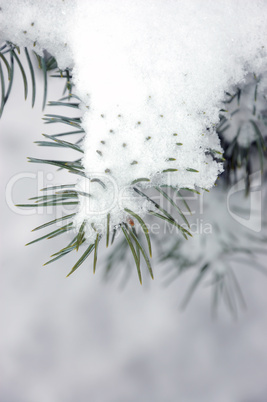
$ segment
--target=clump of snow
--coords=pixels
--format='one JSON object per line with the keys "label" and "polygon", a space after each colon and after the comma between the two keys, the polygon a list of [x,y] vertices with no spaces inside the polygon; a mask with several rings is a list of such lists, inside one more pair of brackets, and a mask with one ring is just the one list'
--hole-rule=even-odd
{"label": "clump of snow", "polygon": [[[31,0],[7,2],[0,0],[1,12],[1,25],[0,39],[31,47],[38,52],[45,49],[55,56],[61,68],[73,67],[73,78],[76,93],[85,105],[82,125],[86,133],[83,163],[87,176],[112,178],[120,195],[123,190],[132,195],[132,182],[142,178],[149,179],[137,185],[145,188],[155,184],[192,188],[197,187],[211,188],[223,167],[208,154],[210,149],[221,151],[215,128],[226,90],[234,85],[241,84],[249,72],[257,74],[266,71],[267,61],[265,47],[267,36],[267,3],[263,0],[220,0],[216,1],[184,0],[109,0],[73,1]],[[104,191],[100,188],[93,193],[98,214],[87,214],[87,201],[81,196],[80,210],[76,221],[77,227],[86,219],[89,227],[96,221],[104,226],[107,214],[106,207],[115,196],[111,189]],[[126,204],[117,200],[110,212],[113,224],[119,224],[126,216],[124,209]],[[140,198],[131,196],[129,201],[133,211],[144,214],[148,206],[140,206]],[[85,184],[79,181],[78,187]],[[104,202],[105,208],[100,207]]]}
{"label": "clump of snow", "polygon": [[[90,175],[91,181],[86,178],[83,178],[78,182],[76,187],[79,191],[89,195],[80,197],[79,213],[75,216],[74,221],[76,228],[80,228],[85,219],[85,230],[88,242],[92,243],[95,241],[97,234],[103,235],[106,233],[108,223],[110,230],[122,222],[127,222],[130,216],[129,214],[125,212],[125,208],[135,212],[142,216],[149,210],[155,210],[155,207],[147,200],[137,196],[133,189],[129,186],[123,188],[118,186],[117,181],[114,180],[111,175],[98,175],[95,177]],[[109,213],[109,224],[107,218]]]}

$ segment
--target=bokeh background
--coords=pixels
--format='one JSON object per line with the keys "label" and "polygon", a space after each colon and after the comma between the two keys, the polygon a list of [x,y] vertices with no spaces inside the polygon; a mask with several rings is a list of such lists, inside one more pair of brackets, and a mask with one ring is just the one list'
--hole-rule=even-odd
{"label": "bokeh background", "polygon": [[[210,312],[211,303],[209,290],[201,285],[186,310],[182,313],[178,307],[194,274],[191,270],[168,287],[164,287],[161,280],[162,270],[160,266],[155,266],[155,281],[146,280],[141,287],[136,275],[132,275],[126,286],[122,288],[119,280],[105,281],[100,261],[96,274],[92,274],[91,262],[87,262],[69,278],[65,278],[75,260],[75,254],[45,267],[41,266],[61,244],[59,239],[47,240],[28,247],[23,246],[35,237],[30,231],[48,219],[40,214],[21,214],[12,204],[25,202],[30,197],[36,195],[38,185],[37,174],[48,184],[54,169],[27,163],[26,156],[50,157],[50,151],[36,146],[33,141],[41,140],[41,132],[50,132],[42,121],[42,91],[40,82],[36,107],[32,109],[29,100],[24,102],[21,76],[16,76],[13,91],[0,122],[1,160],[1,231],[0,354],[0,402],[138,402],[267,402],[267,278],[252,269],[240,266],[237,273],[248,307],[236,320],[223,308],[216,320],[212,320]],[[54,79],[49,86],[48,101],[60,98],[63,84]],[[11,200],[9,189],[6,199],[6,189],[13,180]]]}

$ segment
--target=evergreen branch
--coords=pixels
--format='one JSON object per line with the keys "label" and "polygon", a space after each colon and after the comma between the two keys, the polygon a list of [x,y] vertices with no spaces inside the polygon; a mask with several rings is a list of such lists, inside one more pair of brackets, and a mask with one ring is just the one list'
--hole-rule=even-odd
{"label": "evergreen branch", "polygon": [[55,101],[49,101],[47,106],[58,106],[71,107],[76,109],[80,109],[79,108],[80,103],[67,102]]}
{"label": "evergreen branch", "polygon": [[82,153],[84,153],[84,151],[77,145],[66,141],[60,140],[52,136],[45,134],[41,134],[46,138],[50,139],[53,141],[52,143],[48,142],[44,142],[40,141],[34,142],[36,143],[40,146],[48,146],[65,147],[70,148]]}
{"label": "evergreen branch", "polygon": [[127,227],[125,224],[121,226],[123,233],[133,255],[136,266],[139,279],[140,283],[141,285],[142,283],[142,279],[140,267],[140,261],[137,256],[135,249],[128,232]]}
{"label": "evergreen branch", "polygon": [[67,276],[68,277],[79,268],[79,267],[89,256],[95,247],[95,242],[94,244],[90,244],[88,247],[77,262],[73,267]]}
{"label": "evergreen branch", "polygon": [[43,188],[39,191],[50,191],[56,189],[69,188],[73,188],[77,185],[75,184],[68,184],[66,185],[51,186],[44,188]]}
{"label": "evergreen branch", "polygon": [[1,61],[0,64],[0,74],[1,90],[1,100],[0,113],[0,117],[2,114],[5,103],[5,85],[3,72],[1,64]]}
{"label": "evergreen branch", "polygon": [[[4,64],[7,71],[9,84],[6,94],[3,99],[3,93],[7,87],[4,82],[4,77],[1,65],[0,67],[1,97],[0,118],[3,111],[4,106],[8,100],[12,87],[14,75],[14,59],[21,73],[24,87],[24,98],[27,99],[28,93],[28,84],[27,75],[20,58],[21,55],[19,47],[10,42],[6,42],[0,49],[0,59]],[[47,57],[42,57],[35,52],[33,52],[38,62],[38,67],[42,70],[44,83],[43,100],[42,108],[44,109],[46,104],[48,84],[48,80],[47,73],[48,71],[57,69],[57,62],[53,56]],[[31,79],[32,87],[32,107],[34,106],[36,98],[36,82],[34,69],[28,49],[24,48]],[[71,89],[72,87],[71,76],[68,69],[65,70],[67,81],[67,88]],[[79,100],[79,98],[69,92],[67,99],[74,97]],[[74,107],[78,107],[79,104],[71,103],[67,106]],[[60,102],[51,103],[51,105],[55,105],[60,106]],[[9,63],[6,57],[8,53],[10,56],[10,61]],[[60,77],[64,76],[62,71]]]}
{"label": "evergreen branch", "polygon": [[33,244],[41,240],[46,239],[50,239],[58,235],[60,235],[72,229],[73,222],[71,222],[66,225],[58,229],[47,234],[32,241],[26,244],[26,246],[29,245]]}
{"label": "evergreen branch", "polygon": [[84,239],[85,234],[84,230],[85,224],[86,226],[86,222],[85,219],[80,227],[77,237],[76,246],[76,248],[77,252]]}
{"label": "evergreen branch", "polygon": [[101,238],[102,237],[98,234],[97,233],[96,242],[95,240],[94,256],[93,269],[93,273],[95,273],[97,261],[97,254],[99,242]]}
{"label": "evergreen branch", "polygon": [[36,95],[36,87],[35,76],[33,66],[27,48],[24,48],[30,71],[31,78],[32,84],[32,107],[34,107]]}
{"label": "evergreen branch", "polygon": [[110,228],[110,213],[108,213],[107,216],[107,227],[106,242],[106,247],[110,246],[109,245]]}
{"label": "evergreen branch", "polygon": [[59,137],[68,135],[79,134],[84,134],[84,130],[77,130],[75,131],[66,132],[62,133],[56,134],[51,135],[51,137]]}
{"label": "evergreen branch", "polygon": [[188,220],[187,220],[182,211],[176,203],[169,197],[167,193],[162,190],[161,188],[157,187],[156,186],[156,190],[162,194],[171,204],[173,206],[177,209],[180,215],[186,224],[187,224],[188,228],[190,227],[189,224]]}
{"label": "evergreen branch", "polygon": [[139,223],[142,228],[144,233],[147,240],[148,247],[149,251],[150,257],[152,257],[152,251],[151,242],[148,229],[145,223],[140,216],[135,213],[132,211],[126,208],[125,209],[126,213],[127,212],[135,218],[137,219]]}
{"label": "evergreen branch", "polygon": [[11,52],[15,59],[18,65],[21,72],[22,78],[23,78],[24,88],[24,94],[25,100],[27,99],[28,89],[28,85],[25,71],[19,58],[13,49],[12,48]]}
{"label": "evergreen branch", "polygon": [[47,95],[47,67],[44,58],[41,58],[41,68],[43,73],[44,83],[44,88],[43,101],[42,110],[44,110],[46,105]]}
{"label": "evergreen branch", "polygon": [[33,229],[32,231],[34,231],[39,230],[51,225],[67,219],[74,217],[77,214],[75,213],[67,215],[66,215],[60,218],[55,219],[39,226]]}
{"label": "evergreen branch", "polygon": [[[129,229],[128,225],[125,224],[125,226],[130,234],[131,236],[134,240],[136,244],[136,245],[141,252],[147,265],[147,267],[149,271],[151,278],[154,279],[152,268],[148,257],[136,234],[133,229],[135,228],[133,228]],[[139,260],[140,261],[140,257]],[[140,264],[140,262],[138,263]]]}

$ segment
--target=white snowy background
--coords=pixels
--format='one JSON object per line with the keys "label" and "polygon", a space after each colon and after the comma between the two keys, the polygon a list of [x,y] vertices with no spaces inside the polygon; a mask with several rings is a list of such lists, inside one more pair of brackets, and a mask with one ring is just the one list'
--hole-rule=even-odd
{"label": "white snowy background", "polygon": [[[43,268],[42,264],[57,247],[57,239],[44,241],[28,247],[23,245],[33,239],[30,230],[45,221],[48,217],[36,215],[25,216],[19,215],[8,206],[5,197],[5,189],[13,176],[22,172],[44,172],[45,176],[54,169],[30,164],[26,161],[26,156],[42,157],[49,154],[46,149],[38,148],[33,142],[41,139],[40,133],[49,131],[41,122],[41,90],[35,110],[31,110],[30,101],[24,102],[21,78],[16,77],[15,86],[0,123],[1,157],[1,234],[1,263],[0,322],[1,326],[0,347],[1,382],[0,402],[140,402],[267,402],[267,279],[252,269],[240,267],[237,273],[249,307],[236,322],[223,311],[215,322],[210,317],[210,291],[203,288],[199,289],[185,312],[181,313],[178,306],[191,279],[191,274],[186,275],[167,288],[162,287],[161,271],[155,267],[155,280],[140,286],[137,277],[133,275],[125,289],[121,291],[117,282],[104,282],[102,278],[103,270],[98,266],[96,275],[92,276],[92,265],[88,261],[69,279],[64,278],[75,260],[75,255]],[[29,197],[36,195],[37,185],[34,179],[21,179],[14,187],[14,203],[23,202]],[[62,88],[53,82],[49,89],[48,100],[54,100],[60,97]]]}

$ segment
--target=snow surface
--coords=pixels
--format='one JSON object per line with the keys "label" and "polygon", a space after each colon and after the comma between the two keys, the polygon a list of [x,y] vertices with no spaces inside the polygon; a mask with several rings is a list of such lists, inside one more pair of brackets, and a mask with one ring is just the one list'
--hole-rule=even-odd
{"label": "snow surface", "polygon": [[[210,149],[221,150],[215,128],[226,90],[236,84],[242,83],[249,72],[257,74],[266,71],[267,61],[265,46],[267,35],[267,2],[262,0],[255,1],[247,0],[193,1],[165,0],[134,0],[67,1],[1,1],[0,40],[10,40],[18,45],[31,47],[41,53],[44,48],[55,56],[61,69],[72,67],[76,93],[88,108],[83,107],[83,127],[86,133],[83,164],[89,178],[98,177],[108,185],[106,190],[90,183],[94,206],[88,205],[88,200],[82,199],[76,221],[77,227],[86,219],[90,229],[93,222],[102,226],[101,232],[105,232],[107,211],[106,206],[115,198],[110,209],[112,225],[119,224],[125,217],[125,200],[130,200],[131,209],[142,215],[151,207],[134,197],[131,184],[135,179],[146,178],[151,182],[139,183],[141,187],[166,184],[178,187],[198,187],[211,188],[223,166],[206,153]],[[83,180],[77,186],[88,191],[89,181]],[[88,228],[88,240],[93,241],[97,233]],[[172,173],[163,171],[169,169],[178,169]],[[198,170],[193,172],[186,169]]]}

